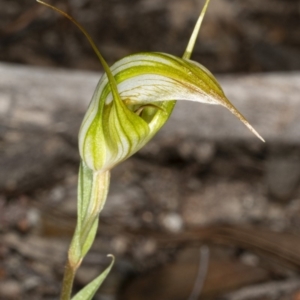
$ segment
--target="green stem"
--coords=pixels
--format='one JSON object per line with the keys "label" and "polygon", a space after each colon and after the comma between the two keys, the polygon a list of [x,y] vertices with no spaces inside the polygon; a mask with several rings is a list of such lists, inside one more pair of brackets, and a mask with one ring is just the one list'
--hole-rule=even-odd
{"label": "green stem", "polygon": [[64,275],[60,300],[70,300],[71,296],[74,278],[78,267],[72,267],[68,259],[66,265]]}

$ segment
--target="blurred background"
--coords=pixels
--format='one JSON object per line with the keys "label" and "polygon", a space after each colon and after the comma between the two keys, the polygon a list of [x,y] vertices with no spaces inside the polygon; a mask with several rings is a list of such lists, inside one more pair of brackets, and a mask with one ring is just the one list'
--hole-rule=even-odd
{"label": "blurred background", "polygon": [[[262,2],[258,0],[218,0],[211,3],[201,31],[201,35],[193,56],[196,61],[200,61],[212,71],[220,73],[236,72],[287,71],[300,69],[299,52],[299,0],[269,0]],[[67,1],[52,1],[53,4],[73,15],[87,30],[96,41],[107,60],[112,63],[126,55],[143,51],[161,51],[180,56],[184,51],[190,34],[203,4],[201,0],[134,0],[120,1],[71,0]],[[67,20],[31,0],[1,0],[0,24],[1,40],[0,60],[4,61],[34,65],[63,67],[76,69],[101,70],[101,66],[84,36]]]}
{"label": "blurred background", "polygon": [[[202,299],[247,300],[300,299],[300,154],[299,150],[300,34],[300,0],[213,0],[210,4],[192,59],[200,62],[220,78],[221,84],[232,100],[267,140],[265,145],[247,133],[241,125],[222,109],[190,105],[184,110],[177,110],[167,126],[146,148],[113,170],[110,194],[101,218],[97,240],[76,278],[75,291],[87,284],[109,263],[106,254],[113,253],[117,258],[116,265],[95,300],[189,300]],[[77,133],[85,109],[102,70],[100,63],[83,35],[66,19],[31,0],[0,0],[0,299],[58,299],[66,252],[76,221],[76,190],[78,162]],[[50,2],[74,16],[91,35],[110,65],[128,54],[145,51],[160,51],[182,56],[204,1],[196,0],[62,0]]]}

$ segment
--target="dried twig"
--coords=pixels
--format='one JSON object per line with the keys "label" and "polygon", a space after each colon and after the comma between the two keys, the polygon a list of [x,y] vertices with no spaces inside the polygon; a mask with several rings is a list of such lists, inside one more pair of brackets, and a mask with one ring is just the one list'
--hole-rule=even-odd
{"label": "dried twig", "polygon": [[248,300],[265,299],[265,297],[272,299],[277,299],[283,295],[287,296],[299,289],[300,289],[300,278],[295,279],[280,281],[275,281],[264,284],[250,286],[250,287],[243,288],[235,292],[229,293],[223,297],[224,300]]}
{"label": "dried twig", "polygon": [[188,300],[195,300],[199,299],[206,277],[208,269],[209,261],[209,250],[208,246],[205,245],[200,248],[200,253],[199,268],[198,272],[193,289],[193,290]]}

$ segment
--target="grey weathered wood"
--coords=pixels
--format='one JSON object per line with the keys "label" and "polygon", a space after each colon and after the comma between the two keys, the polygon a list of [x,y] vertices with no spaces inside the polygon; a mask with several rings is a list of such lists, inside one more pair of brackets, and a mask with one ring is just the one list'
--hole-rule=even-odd
{"label": "grey weathered wood", "polygon": [[[1,126],[9,126],[15,128],[37,128],[53,132],[66,132],[75,134],[79,126],[80,120],[90,100],[97,82],[101,74],[90,72],[36,68],[5,64],[0,64],[0,110]],[[300,73],[293,73],[258,74],[248,75],[220,76],[219,80],[228,97],[267,141],[281,141],[299,143],[300,139]],[[169,122],[156,138],[157,143],[161,138],[174,137],[221,139],[254,139],[253,135],[228,112],[225,108],[181,101],[177,106]]]}
{"label": "grey weathered wood", "polygon": [[[6,64],[0,64],[0,190],[11,191],[29,190],[38,185],[48,184],[55,179],[62,178],[64,170],[63,165],[69,162],[78,162],[77,141],[77,135],[81,120],[91,98],[98,80],[101,74],[81,71],[38,68]],[[300,73],[281,73],[277,74],[258,74],[250,75],[220,76],[220,82],[229,98],[266,140],[269,144],[276,143],[300,143]],[[155,153],[165,146],[180,147],[180,141],[187,139],[194,141],[204,139],[215,141],[232,140],[261,142],[225,108],[181,101],[176,107],[172,116],[166,125],[145,149],[145,154],[149,150]]]}

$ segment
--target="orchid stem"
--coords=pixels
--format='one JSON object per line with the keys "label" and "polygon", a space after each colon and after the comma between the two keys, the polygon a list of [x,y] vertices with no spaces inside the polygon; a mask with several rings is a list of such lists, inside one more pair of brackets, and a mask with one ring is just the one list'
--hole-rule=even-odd
{"label": "orchid stem", "polygon": [[73,283],[76,272],[79,266],[75,267],[73,267],[70,263],[69,259],[68,258],[66,265],[63,280],[62,289],[61,293],[60,300],[70,300],[72,291]]}

